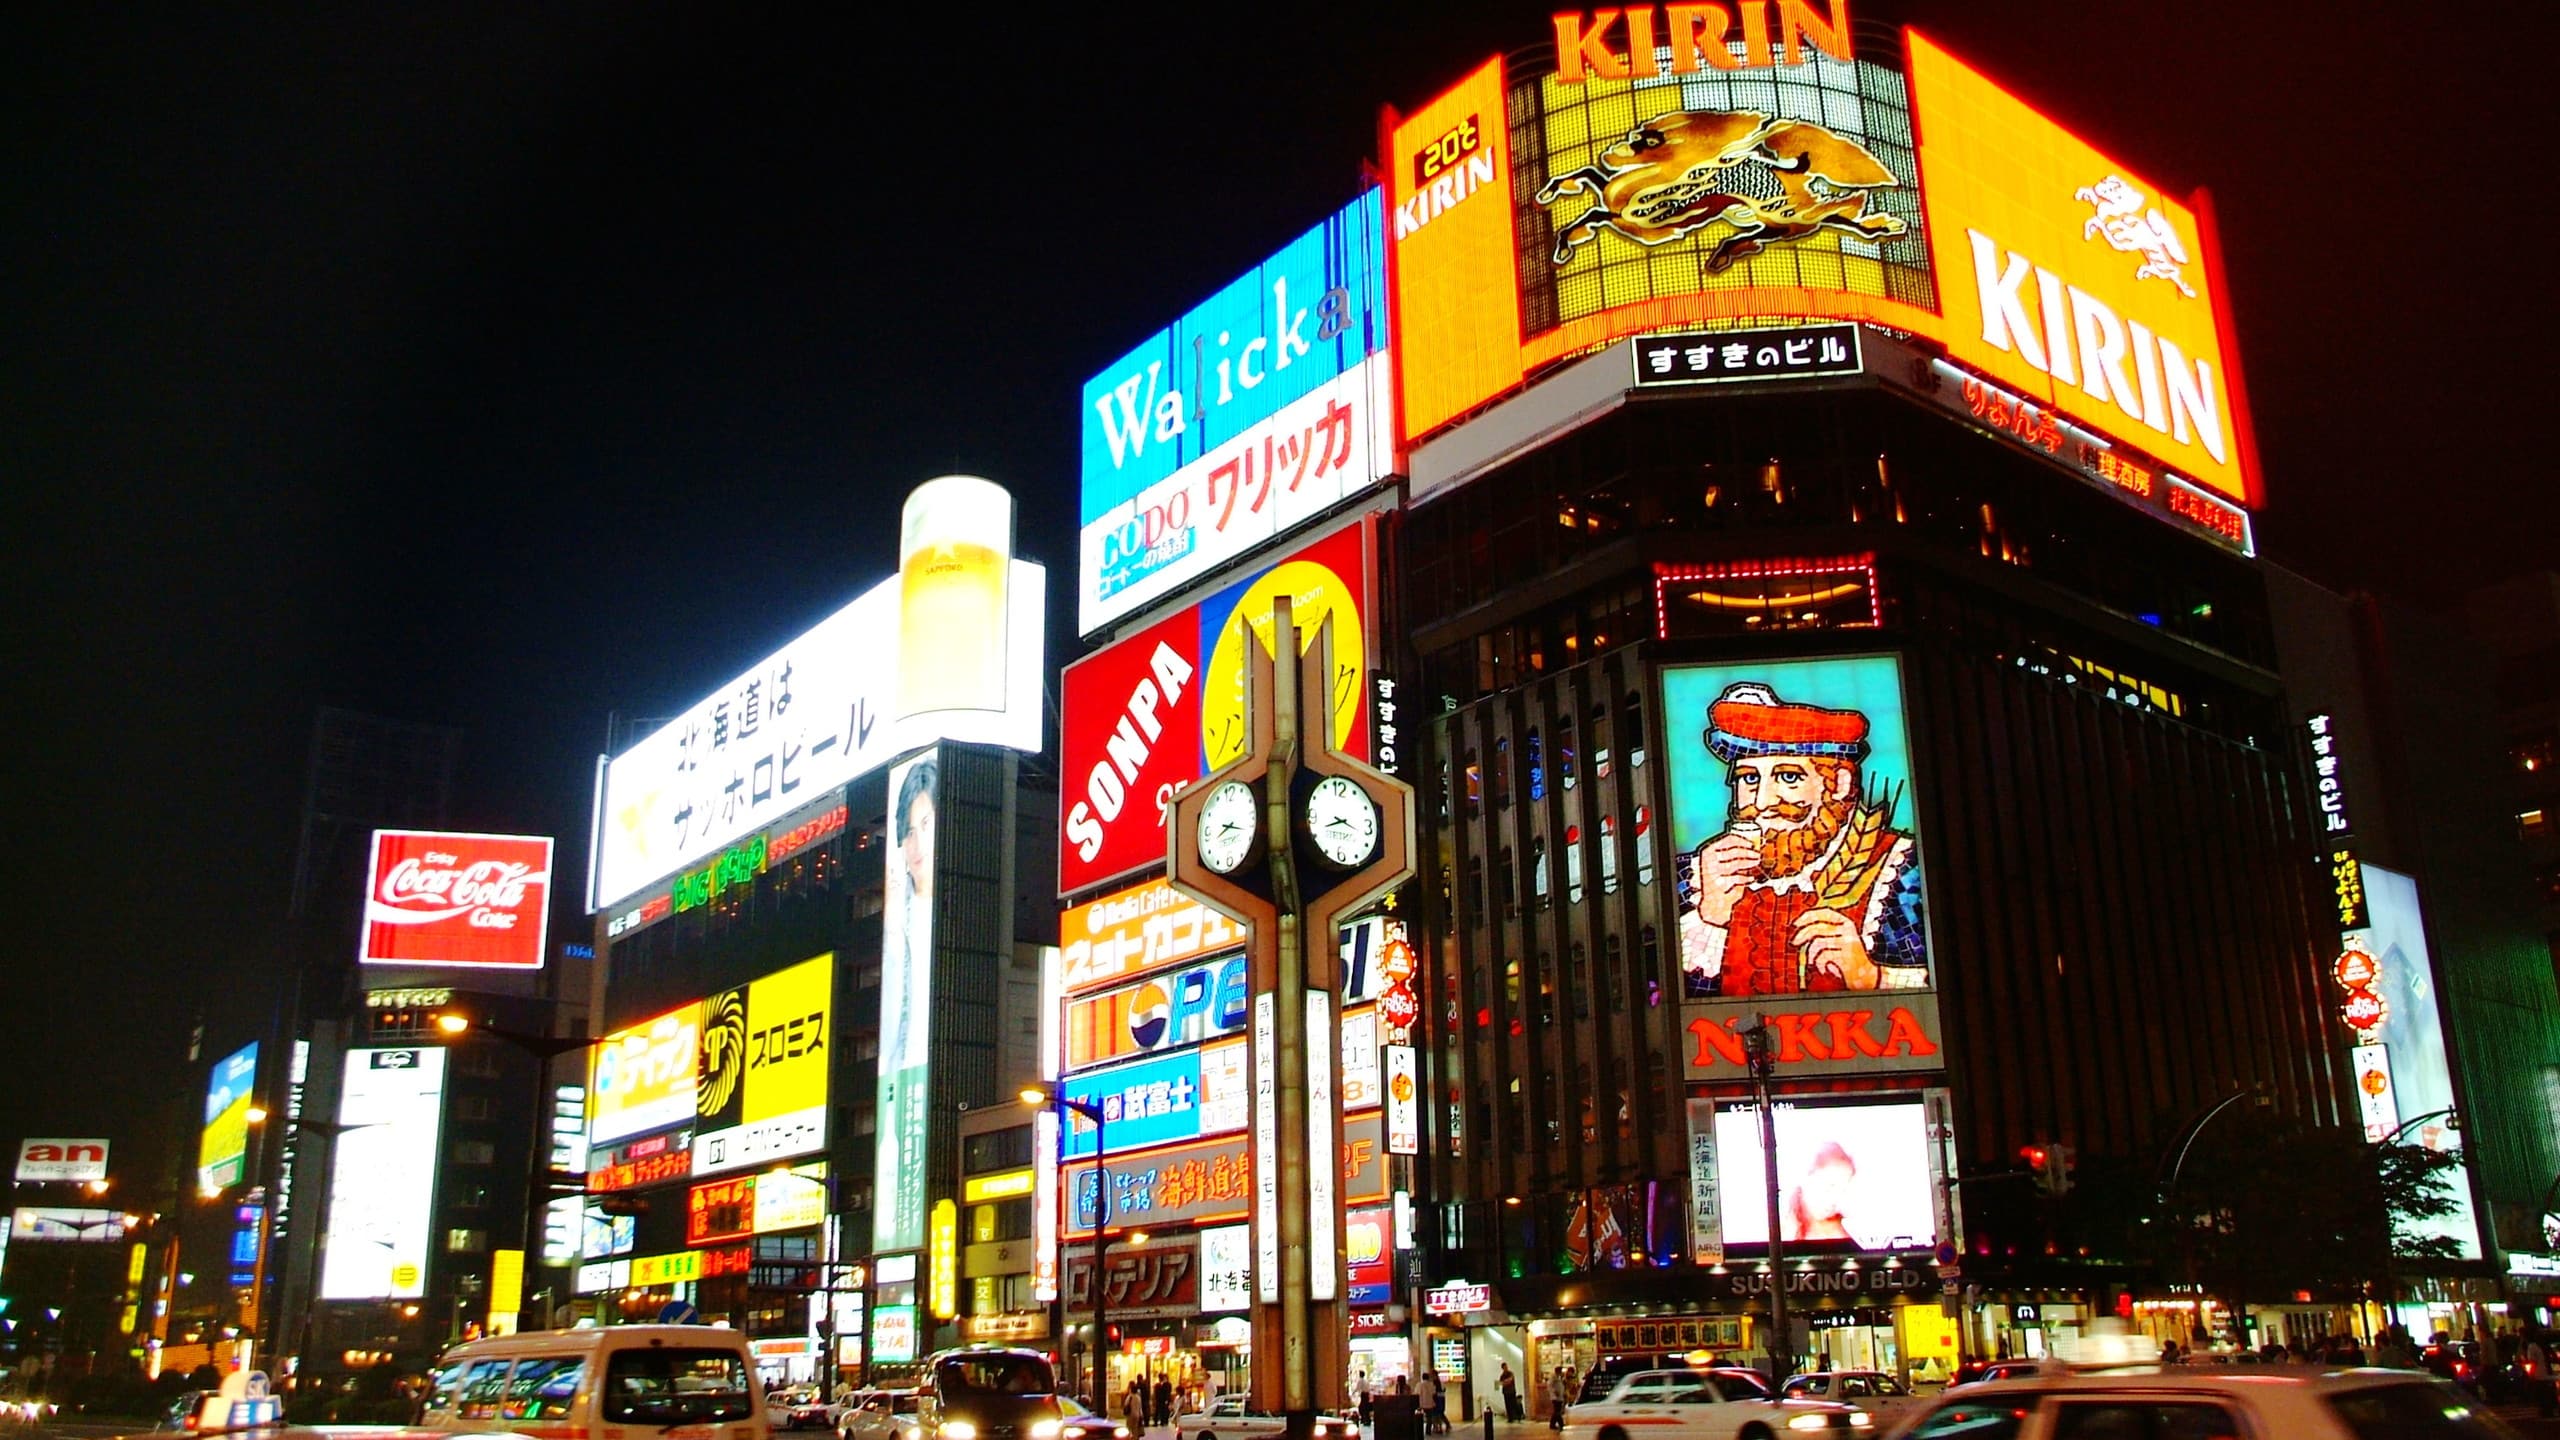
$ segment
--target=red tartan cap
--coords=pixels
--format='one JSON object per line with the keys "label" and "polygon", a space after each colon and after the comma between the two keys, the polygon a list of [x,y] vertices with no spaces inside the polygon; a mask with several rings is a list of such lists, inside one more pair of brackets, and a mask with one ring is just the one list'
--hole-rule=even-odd
{"label": "red tartan cap", "polygon": [[1867,755],[1867,718],[1858,712],[1781,702],[1767,685],[1753,681],[1733,684],[1711,705],[1704,740],[1708,750],[1729,765],[1737,759],[1773,755],[1802,755],[1858,762]]}

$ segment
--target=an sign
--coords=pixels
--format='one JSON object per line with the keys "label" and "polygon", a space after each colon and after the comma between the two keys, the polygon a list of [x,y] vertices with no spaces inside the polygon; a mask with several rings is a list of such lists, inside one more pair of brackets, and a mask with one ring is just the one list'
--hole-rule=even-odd
{"label": "an sign", "polygon": [[1767,330],[1750,330],[1641,337],[1633,347],[1635,384],[1643,388],[1848,376],[1863,372],[1859,325],[1838,324]]}
{"label": "an sign", "polygon": [[544,964],[553,855],[552,838],[378,829],[373,834],[359,959],[362,963],[534,970]]}
{"label": "an sign", "polygon": [[253,1104],[259,1048],[255,1041],[216,1062],[210,1072],[200,1142],[198,1176],[199,1192],[208,1197],[242,1181],[245,1172],[249,1120],[248,1115]]}
{"label": "an sign", "polygon": [[[1044,570],[1016,559],[1002,571],[1003,626],[982,625],[983,595],[992,576],[922,571],[914,584],[893,575],[601,767],[595,811],[595,866],[589,882],[588,909],[604,910],[908,751],[943,738],[1036,752],[1043,748]],[[944,710],[900,718],[906,683],[902,646],[919,670],[932,671],[956,655],[996,655],[1004,667],[1003,704],[990,710]],[[943,578],[969,603],[942,606]]]}
{"label": "an sign", "polygon": [[19,1182],[80,1182],[106,1179],[110,1141],[106,1139],[31,1138],[21,1142],[14,1177]]}
{"label": "an sign", "polygon": [[1777,1033],[1779,1071],[1796,1076],[1943,1069],[1909,747],[1897,656],[1876,655],[1667,667],[1661,677],[1666,731],[1700,738],[1668,745],[1670,810],[1678,877],[1677,914],[1690,1078],[1731,1079],[1745,1073],[1742,1031],[1766,1015]]}
{"label": "an sign", "polygon": [[1253,1303],[1251,1226],[1242,1224],[1207,1228],[1199,1232],[1200,1277],[1200,1313],[1205,1314],[1247,1311]]}
{"label": "an sign", "polygon": [[679,872],[670,885],[673,913],[683,913],[709,904],[730,888],[749,884],[767,868],[767,838],[758,834],[742,844],[725,849],[709,864],[697,870]]}
{"label": "an sign", "polygon": [[[1244,1135],[1236,1135],[1154,1152],[1135,1159],[1115,1158],[1109,1162],[1112,1223],[1142,1223],[1150,1228],[1189,1220],[1241,1219],[1248,1211],[1253,1178]],[[1374,1112],[1344,1121],[1341,1163],[1345,1203],[1354,1205],[1384,1202],[1388,1194],[1379,1116]],[[1069,1233],[1080,1237],[1092,1233],[1100,1194],[1093,1160],[1074,1161],[1065,1169]]]}
{"label": "an sign", "polygon": [[879,1177],[873,1234],[874,1251],[914,1250],[924,1243],[926,1219],[928,1052],[934,934],[937,818],[942,804],[938,749],[908,761],[890,772],[890,856],[886,863],[881,968],[881,1028],[877,1061],[875,1174]]}
{"label": "an sign", "polygon": [[447,1051],[438,1045],[412,1048],[360,1048],[347,1052],[337,1124],[319,1293],[326,1300],[416,1299],[424,1296],[439,1161]]}
{"label": "an sign", "polygon": [[832,953],[823,954],[702,1002],[695,1096],[697,1128],[692,1150],[696,1175],[764,1165],[825,1148],[834,963]]}
{"label": "an sign", "polygon": [[2257,481],[2213,237],[2198,215],[2142,176],[2094,149],[1923,36],[1908,34],[1909,73],[1944,324],[1941,337],[1953,359],[2109,435],[2131,441],[2230,502],[2256,503]]}
{"label": "an sign", "polygon": [[575,1292],[582,1295],[629,1288],[631,1263],[627,1258],[608,1261],[581,1264],[574,1273],[573,1284]]}
{"label": "an sign", "polygon": [[1365,516],[1244,575],[1211,595],[1067,668],[1062,677],[1060,894],[1081,891],[1143,867],[1161,867],[1166,859],[1165,814],[1174,795],[1243,752],[1245,645],[1234,630],[1239,615],[1267,638],[1274,597],[1289,595],[1303,641],[1311,644],[1319,621],[1334,616],[1333,739],[1338,750],[1365,760],[1370,750],[1364,674],[1370,651],[1370,593],[1375,564],[1372,524]]}
{"label": "an sign", "polygon": [[589,1142],[599,1144],[693,1121],[696,1113],[702,1006],[694,1001],[632,1027],[610,1033],[592,1049],[587,1093]]}
{"label": "an sign", "polygon": [[2332,837],[2348,834],[2353,829],[2345,803],[2343,782],[2339,772],[2340,762],[2332,718],[2329,714],[2314,714],[2306,720],[2313,770],[2314,794],[2321,814],[2323,833]]}
{"label": "an sign", "polygon": [[1425,1314],[1440,1316],[1471,1314],[1491,1310],[1494,1302],[1493,1290],[1490,1285],[1454,1280],[1446,1284],[1426,1290],[1424,1300]]}
{"label": "an sign", "polygon": [[[1132,1320],[1189,1318],[1201,1312],[1200,1295],[1201,1266],[1195,1242],[1190,1237],[1151,1238],[1142,1247],[1116,1244],[1111,1248],[1102,1298],[1111,1317]],[[1089,1250],[1069,1255],[1066,1306],[1069,1311],[1089,1310],[1093,1304],[1093,1261]]]}
{"label": "an sign", "polygon": [[1386,1113],[1385,1132],[1388,1153],[1398,1155],[1419,1154],[1421,1100],[1415,1049],[1411,1045],[1397,1044],[1383,1047],[1384,1096]]}
{"label": "an sign", "polygon": [[692,1176],[691,1131],[656,1136],[603,1150],[593,1158],[587,1176],[587,1189],[604,1192],[644,1188]]}
{"label": "an sign", "polygon": [[1044,1311],[1015,1311],[966,1316],[960,1319],[961,1336],[965,1343],[1013,1344],[1046,1338],[1048,1331],[1048,1317]]}
{"label": "an sign", "polygon": [[1036,1191],[1037,1170],[1024,1169],[993,1174],[971,1176],[963,1181],[962,1202],[971,1204],[1032,1194]]}
{"label": "an sign", "polygon": [[2371,923],[2366,901],[2361,867],[2353,848],[2340,846],[2329,849],[2325,866],[2333,898],[2337,923],[2342,932],[2366,928]]}
{"label": "an sign", "polygon": [[688,1199],[685,1233],[688,1245],[705,1245],[749,1235],[808,1228],[823,1223],[827,1187],[820,1166],[801,1171],[768,1171],[691,1186]]}
{"label": "an sign", "polygon": [[1087,382],[1083,394],[1082,505],[1078,576],[1078,629],[1086,634],[1177,591],[1386,476],[1392,464],[1381,199],[1371,190]]}

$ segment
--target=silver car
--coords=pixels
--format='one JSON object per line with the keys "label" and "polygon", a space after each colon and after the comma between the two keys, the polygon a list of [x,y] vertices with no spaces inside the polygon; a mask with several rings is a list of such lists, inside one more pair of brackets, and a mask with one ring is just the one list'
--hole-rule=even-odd
{"label": "silver car", "polygon": [[1896,1440],[2068,1440],[2072,1437],[2133,1436],[2170,1440],[2213,1440],[2217,1437],[2261,1437],[2272,1440],[2512,1440],[2513,1432],[2468,1397],[2422,1373],[2372,1369],[2330,1370],[2309,1366],[2252,1366],[2239,1369],[2124,1364],[2120,1366],[2047,1366],[2032,1375],[1959,1387],[1909,1414],[1890,1434]]}

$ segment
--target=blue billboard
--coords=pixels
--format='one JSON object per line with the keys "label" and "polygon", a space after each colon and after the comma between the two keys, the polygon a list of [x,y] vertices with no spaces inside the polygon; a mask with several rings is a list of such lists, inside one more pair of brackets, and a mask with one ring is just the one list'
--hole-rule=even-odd
{"label": "blue billboard", "polygon": [[1098,1130],[1113,1155],[1242,1129],[1244,1123],[1247,1088],[1247,1050],[1242,1040],[1230,1040],[1199,1049],[1085,1072],[1060,1082],[1067,1101],[1100,1110],[1101,1126],[1070,1108],[1063,1153],[1069,1158],[1093,1156]]}

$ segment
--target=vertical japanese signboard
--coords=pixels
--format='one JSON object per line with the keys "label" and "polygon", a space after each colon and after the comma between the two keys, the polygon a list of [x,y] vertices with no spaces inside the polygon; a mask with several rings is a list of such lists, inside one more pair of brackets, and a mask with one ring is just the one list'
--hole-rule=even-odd
{"label": "vertical japanese signboard", "polygon": [[891,846],[884,894],[880,1041],[878,1058],[875,1253],[918,1249],[926,1239],[927,1099],[934,914],[935,829],[940,800],[938,752],[930,752],[889,772]]}
{"label": "vertical japanese signboard", "polygon": [[1393,461],[1381,198],[1371,190],[1086,383],[1083,413],[1083,502],[1078,579],[1078,628],[1085,634],[1172,593],[1388,475]]}

